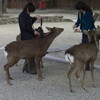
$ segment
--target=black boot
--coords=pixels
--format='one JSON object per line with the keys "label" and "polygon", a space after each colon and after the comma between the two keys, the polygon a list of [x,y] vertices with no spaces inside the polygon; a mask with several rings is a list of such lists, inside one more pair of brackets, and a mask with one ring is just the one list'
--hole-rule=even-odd
{"label": "black boot", "polygon": [[90,64],[86,64],[86,71],[90,71]]}

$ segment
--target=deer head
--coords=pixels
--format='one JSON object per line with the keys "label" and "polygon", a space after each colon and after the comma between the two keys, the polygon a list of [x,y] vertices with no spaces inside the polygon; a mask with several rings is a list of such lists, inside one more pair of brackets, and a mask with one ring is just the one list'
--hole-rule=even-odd
{"label": "deer head", "polygon": [[95,43],[98,50],[99,50],[99,45],[100,33],[100,27],[99,26],[95,29],[97,30],[84,31],[86,30],[82,31],[87,35],[88,35],[89,42],[91,43]]}
{"label": "deer head", "polygon": [[52,27],[46,27],[46,29],[51,33],[49,34],[54,34],[58,35],[63,32],[64,29],[62,28],[56,27],[50,28]]}

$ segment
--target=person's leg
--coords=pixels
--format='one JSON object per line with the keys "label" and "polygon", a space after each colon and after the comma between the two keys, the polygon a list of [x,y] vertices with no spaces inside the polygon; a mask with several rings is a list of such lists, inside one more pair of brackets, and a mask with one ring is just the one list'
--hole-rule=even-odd
{"label": "person's leg", "polygon": [[29,73],[32,74],[37,74],[37,72],[35,60],[36,59],[33,58],[29,59]]}
{"label": "person's leg", "polygon": [[90,63],[86,64],[86,71],[90,71],[90,64],[88,64]]}
{"label": "person's leg", "polygon": [[31,59],[26,59],[24,63],[24,65],[22,71],[23,72],[25,72],[31,74],[37,74],[36,66],[35,61],[35,59],[33,58]]}

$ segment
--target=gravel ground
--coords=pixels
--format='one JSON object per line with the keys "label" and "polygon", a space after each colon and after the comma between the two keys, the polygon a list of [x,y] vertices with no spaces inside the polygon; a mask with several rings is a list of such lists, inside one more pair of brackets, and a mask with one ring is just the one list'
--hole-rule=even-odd
{"label": "gravel ground", "polygon": [[[69,90],[69,86],[68,81],[66,75],[68,65],[63,63],[52,61],[51,61],[44,59],[44,67],[42,70],[44,79],[42,80],[44,81],[38,81],[36,75],[31,75],[24,73],[22,73],[23,60],[20,60],[18,64],[18,66],[15,66],[10,69],[11,76],[15,79],[11,81],[13,85],[12,86],[8,86],[6,83],[4,73],[3,66],[6,62],[6,59],[2,51],[0,51],[0,64],[1,68],[0,73],[0,100],[100,100],[100,71],[98,70],[94,70],[96,85],[98,87],[94,88],[92,86],[91,81],[90,72],[87,72],[86,74],[85,87],[86,87],[88,91],[84,91],[81,87],[79,81],[74,77],[74,73],[72,76],[72,82],[73,88],[75,91],[74,93],[70,93]],[[72,22],[58,22],[54,23],[44,23],[43,26],[46,32],[45,26],[47,26],[54,27],[52,26],[62,27],[65,29],[63,33],[56,38],[51,45],[50,48],[56,48],[67,47],[67,45],[72,45],[80,43],[81,39],[81,34],[77,33],[73,33],[72,27],[74,23]],[[0,45],[4,45],[4,46],[10,42],[15,40],[16,36],[19,32],[19,29],[18,24],[8,24],[6,25],[0,25]],[[59,57],[64,57],[64,51],[60,51],[62,52],[58,52],[50,53],[50,55],[53,55]],[[98,58],[96,62],[96,64],[100,64],[99,61],[99,55]],[[39,23],[37,23],[33,26],[38,27],[39,25]],[[96,25],[100,24],[100,22],[96,22]]]}

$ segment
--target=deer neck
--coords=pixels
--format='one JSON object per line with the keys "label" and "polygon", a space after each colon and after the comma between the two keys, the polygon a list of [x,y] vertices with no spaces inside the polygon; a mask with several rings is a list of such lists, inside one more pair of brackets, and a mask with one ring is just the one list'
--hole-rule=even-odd
{"label": "deer neck", "polygon": [[98,52],[99,51],[99,47],[98,42],[96,38],[97,37],[93,37],[90,42],[92,45],[93,43],[96,48]]}
{"label": "deer neck", "polygon": [[55,35],[57,34],[51,34],[53,33],[50,34],[44,38],[45,48],[46,46],[47,50],[53,41],[58,35],[59,34]]}
{"label": "deer neck", "polygon": [[95,44],[96,47],[98,52],[99,52],[99,45],[96,39]]}

